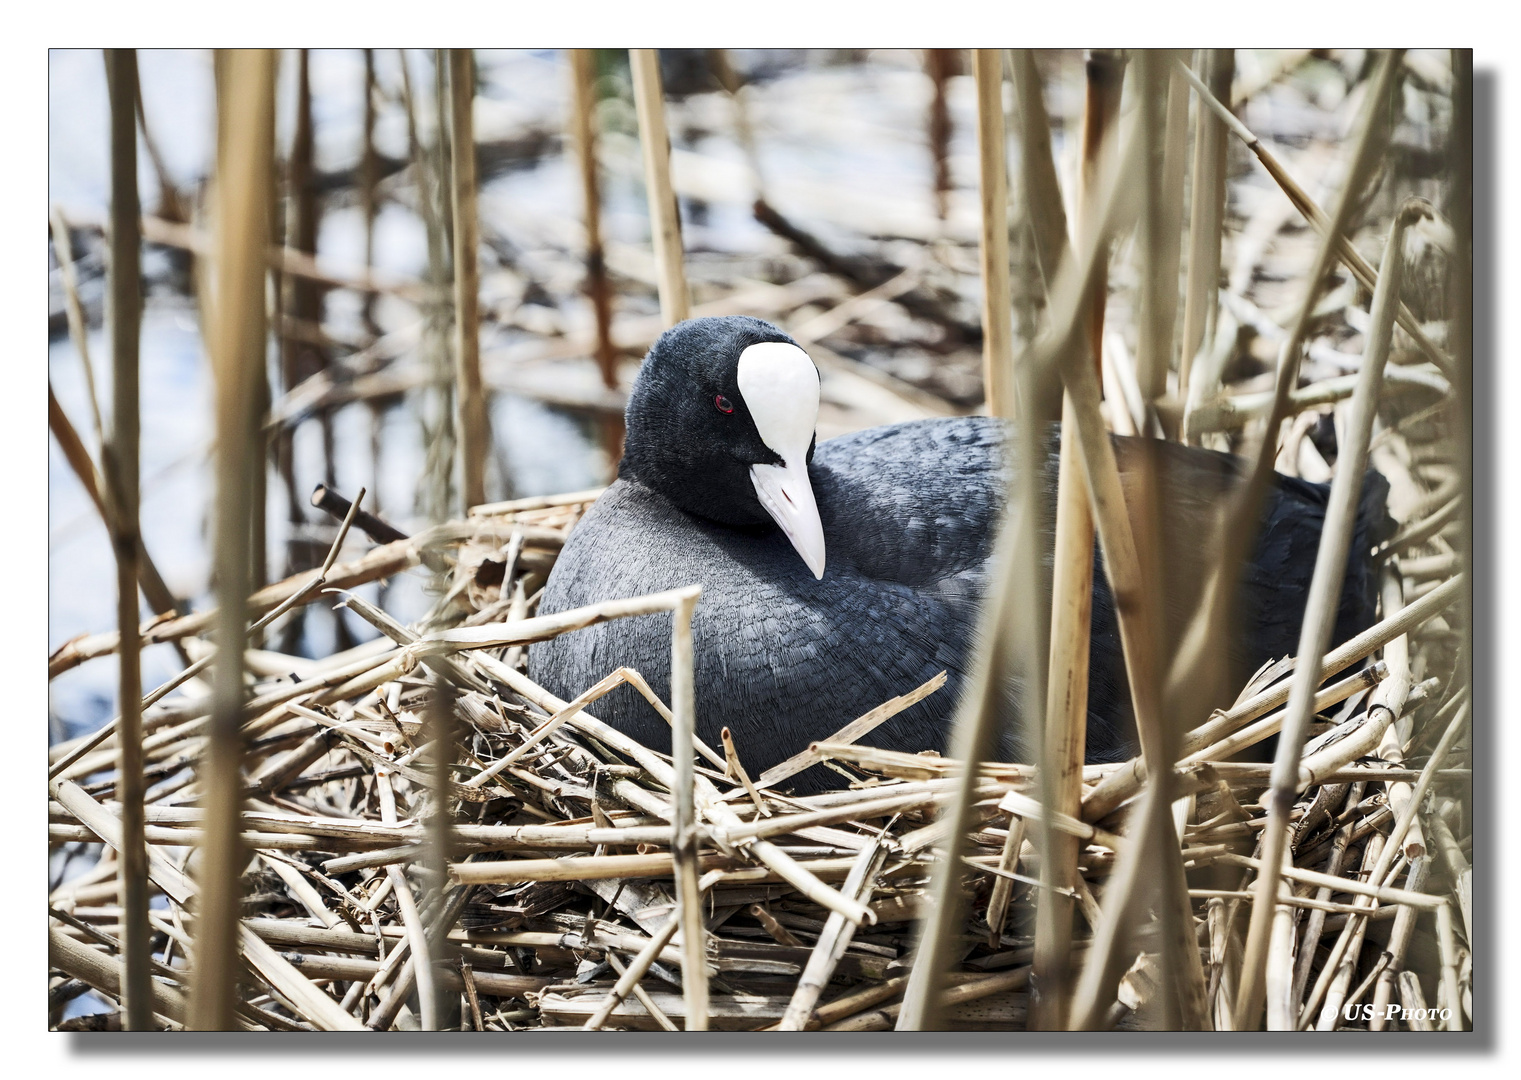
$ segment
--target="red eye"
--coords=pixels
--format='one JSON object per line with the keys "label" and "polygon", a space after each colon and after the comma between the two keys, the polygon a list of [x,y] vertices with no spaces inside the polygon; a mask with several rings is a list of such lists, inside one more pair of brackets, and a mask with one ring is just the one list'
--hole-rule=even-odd
{"label": "red eye", "polygon": [[714,400],[715,406],[718,410],[726,414],[731,414],[734,410],[733,404],[724,396],[720,394],[716,396]]}

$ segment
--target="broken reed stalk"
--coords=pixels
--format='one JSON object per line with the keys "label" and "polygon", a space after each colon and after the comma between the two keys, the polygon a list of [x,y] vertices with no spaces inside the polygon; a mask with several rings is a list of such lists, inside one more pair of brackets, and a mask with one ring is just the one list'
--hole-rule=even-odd
{"label": "broken reed stalk", "polygon": [[[1284,844],[1283,833],[1299,787],[1300,758],[1312,714],[1313,699],[1321,678],[1320,660],[1327,648],[1339,607],[1347,554],[1351,545],[1384,366],[1389,354],[1403,268],[1403,240],[1406,229],[1425,213],[1424,204],[1409,201],[1400,209],[1385,247],[1378,288],[1373,298],[1371,326],[1344,439],[1341,443],[1296,654],[1298,658],[1274,763],[1270,790],[1262,799],[1268,813],[1263,860],[1266,870],[1259,878],[1246,944],[1236,1023],[1239,1031],[1254,1028],[1259,991],[1254,987],[1262,973],[1271,908]],[[1270,426],[1268,438],[1273,438],[1277,428]]]}
{"label": "broken reed stalk", "polygon": [[[612,294],[604,255],[601,221],[601,188],[597,163],[597,100],[594,50],[569,49],[573,95],[572,117],[582,187],[586,243],[585,266],[585,292],[592,307],[596,331],[594,355],[604,386],[611,390],[617,387],[617,354],[612,335]],[[610,414],[603,418],[603,440],[610,464],[615,468],[622,452],[623,421],[621,416]]]}
{"label": "broken reed stalk", "polygon": [[451,194],[453,233],[456,373],[460,439],[462,490],[465,508],[485,502],[484,477],[490,446],[488,408],[481,376],[479,334],[479,283],[478,260],[479,238],[477,168],[472,110],[475,92],[475,66],[471,49],[452,49],[448,51],[452,157]]}
{"label": "broken reed stalk", "polygon": [[691,300],[685,276],[679,210],[670,172],[670,145],[665,121],[662,84],[657,49],[629,49],[629,58],[643,161],[661,316],[667,328],[690,317]]}
{"label": "broken reed stalk", "polygon": [[[1074,887],[1079,847],[1077,840],[1050,827],[1053,813],[1074,815],[1080,811],[1082,769],[1085,759],[1090,649],[1094,528],[1071,397],[1064,393],[1057,491],[1042,784],[1043,815],[1039,830],[1042,856],[1041,879],[1045,887],[1038,892],[1032,1027],[1057,1031],[1066,1026]],[[1112,149],[1125,63],[1118,53],[1095,49],[1087,59],[1075,245],[1080,248],[1097,239],[1103,208],[1097,205],[1100,167]],[[1079,345],[1086,364],[1100,365],[1107,278],[1107,250],[1084,299],[1086,333]]]}
{"label": "broken reed stalk", "polygon": [[672,610],[672,639],[671,668],[673,788],[672,850],[678,895],[677,902],[683,953],[682,987],[687,1031],[703,1031],[708,1029],[708,986],[706,970],[705,929],[698,879],[698,823],[695,800],[695,698],[692,618],[701,593],[698,588],[681,598]]}
{"label": "broken reed stalk", "polygon": [[139,636],[139,345],[142,302],[140,254],[140,207],[137,186],[136,120],[137,68],[135,51],[111,49],[104,52],[110,108],[111,211],[109,279],[113,415],[109,441],[102,446],[102,460],[112,508],[109,525],[116,562],[118,629],[120,636],[118,694],[120,704],[117,802],[121,805],[123,848],[118,865],[122,909],[123,1025],[127,1031],[151,1028],[150,949],[145,832],[141,665]]}
{"label": "broken reed stalk", "polygon": [[998,49],[972,49],[972,57],[977,96],[977,141],[979,161],[979,190],[981,202],[980,265],[983,287],[983,379],[987,414],[1013,420],[1016,413],[1012,342],[1012,310],[1009,298],[1009,239],[1002,59]]}
{"label": "broken reed stalk", "polygon": [[214,702],[202,777],[206,838],[198,850],[200,903],[195,926],[196,965],[189,1026],[202,1031],[231,1028],[237,995],[239,887],[244,861],[239,837],[243,655],[246,638],[250,532],[248,471],[263,464],[255,446],[254,383],[263,374],[265,353],[265,265],[274,132],[274,52],[267,50],[233,50],[222,53],[223,77],[219,85],[217,175],[214,217],[216,236],[216,286],[208,344],[216,376],[217,435],[217,506],[215,540],[218,597]]}
{"label": "broken reed stalk", "polygon": [[[1186,284],[1182,346],[1179,356],[1178,397],[1185,406],[1193,398],[1213,391],[1213,387],[1196,391],[1191,387],[1194,358],[1201,348],[1210,348],[1218,302],[1220,263],[1226,192],[1226,160],[1227,132],[1220,118],[1202,103],[1196,108],[1189,235],[1190,249]],[[1210,92],[1226,101],[1234,74],[1234,51],[1230,49],[1201,50],[1199,55]]]}

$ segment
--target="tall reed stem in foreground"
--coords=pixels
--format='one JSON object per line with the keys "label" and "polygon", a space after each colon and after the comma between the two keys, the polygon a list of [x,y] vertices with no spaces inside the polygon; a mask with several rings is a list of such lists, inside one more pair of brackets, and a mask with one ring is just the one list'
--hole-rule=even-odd
{"label": "tall reed stem in foreground", "polygon": [[629,57],[643,158],[662,321],[667,328],[690,317],[690,296],[684,272],[683,253],[678,206],[670,174],[670,147],[664,115],[663,93],[657,51],[652,49],[630,49]]}
{"label": "tall reed stem in foreground", "polygon": [[452,155],[452,190],[456,356],[463,496],[466,508],[485,502],[484,475],[490,440],[486,401],[481,376],[479,350],[477,170],[472,116],[475,72],[472,50],[466,49],[449,50],[449,76]]}
{"label": "tall reed stem in foreground", "polygon": [[[1037,901],[1036,955],[1032,981],[1034,1010],[1032,1027],[1057,1030],[1065,1026],[1073,900],[1079,846],[1077,838],[1050,828],[1051,811],[1075,816],[1080,810],[1082,768],[1085,756],[1093,573],[1094,525],[1070,395],[1064,395],[1056,515],[1049,665],[1041,794],[1048,808],[1040,833],[1043,842],[1042,879],[1049,887],[1041,889]],[[1101,228],[1096,187],[1101,158],[1108,150],[1118,113],[1125,61],[1115,52],[1096,49],[1087,60],[1076,244],[1083,247]],[[1100,363],[1107,280],[1107,256],[1084,302],[1087,334],[1081,345],[1094,368]]]}
{"label": "tall reed stem in foreground", "polygon": [[195,963],[189,1027],[203,1031],[232,1028],[238,969],[238,921],[245,854],[239,836],[242,749],[240,728],[243,700],[243,654],[246,638],[250,526],[248,470],[263,463],[254,451],[256,428],[251,408],[265,359],[265,269],[274,127],[274,56],[271,50],[228,50],[220,55],[216,189],[213,210],[216,284],[207,339],[215,376],[217,428],[217,500],[215,540],[218,603],[214,699],[202,777],[205,823],[197,870],[200,904],[195,927]]}
{"label": "tall reed stem in foreground", "polygon": [[110,439],[102,454],[112,513],[109,518],[117,569],[119,648],[118,798],[122,815],[122,847],[119,868],[122,927],[124,1026],[127,1030],[148,1030],[152,1027],[147,865],[145,838],[141,666],[139,632],[139,338],[142,300],[140,264],[140,208],[138,195],[135,108],[138,78],[135,51],[111,49],[105,52],[111,123],[111,219],[109,279],[113,412]]}

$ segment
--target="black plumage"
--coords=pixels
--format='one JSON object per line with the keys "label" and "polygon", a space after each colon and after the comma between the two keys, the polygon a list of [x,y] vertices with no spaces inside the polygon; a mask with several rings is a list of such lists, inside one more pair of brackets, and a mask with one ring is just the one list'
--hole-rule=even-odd
{"label": "black plumage", "polygon": [[[656,342],[630,398],[626,454],[617,480],[574,529],[550,577],[539,611],[544,613],[696,583],[704,587],[694,620],[697,735],[714,746],[727,725],[752,776],[790,756],[888,698],[907,692],[945,669],[948,686],[876,729],[864,742],[889,749],[943,751],[969,656],[1006,484],[1003,422],[984,417],[915,421],[858,432],[811,447],[809,471],[827,546],[828,568],[819,581],[760,507],[745,472],[776,457],[755,435],[733,380],[733,366],[747,343],[791,340],[759,319],[722,319],[685,322]],[[1280,476],[1270,492],[1256,553],[1242,583],[1230,658],[1239,681],[1268,658],[1294,654],[1329,488]],[[530,675],[552,693],[568,700],[619,666],[633,666],[668,701],[671,616],[662,614],[607,622],[530,648]],[[1111,594],[1096,550],[1088,741],[1089,761],[1117,760],[1134,753],[1127,686]],[[1225,495],[1243,480],[1243,464],[1225,454],[1154,442],[1161,477],[1165,535],[1197,538]],[[1377,592],[1366,552],[1388,529],[1382,476],[1369,472],[1334,637],[1340,642],[1371,622]],[[653,748],[669,751],[669,727],[635,691],[622,686],[592,707],[596,715]],[[1184,572],[1167,590],[1168,635],[1176,637],[1200,575]],[[1049,535],[1055,487],[1055,435],[1042,483]],[[792,782],[799,792],[829,786],[833,775],[815,767]],[[1115,439],[1122,472],[1144,448],[1142,439]],[[734,416],[712,410],[717,395],[736,406]]]}

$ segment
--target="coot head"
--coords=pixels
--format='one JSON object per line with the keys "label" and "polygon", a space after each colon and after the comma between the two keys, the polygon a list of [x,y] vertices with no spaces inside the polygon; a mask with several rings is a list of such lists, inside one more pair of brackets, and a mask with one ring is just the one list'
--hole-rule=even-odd
{"label": "coot head", "polygon": [[739,528],[777,523],[817,578],[824,576],[825,554],[822,527],[806,469],[813,455],[819,396],[819,372],[805,352],[785,332],[758,318],[734,316],[687,320],[666,331],[650,349],[632,390],[626,412],[625,452],[619,476],[635,479],[693,515]]}

